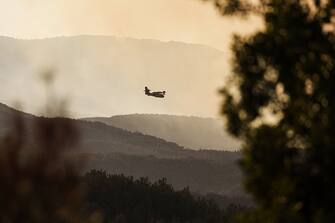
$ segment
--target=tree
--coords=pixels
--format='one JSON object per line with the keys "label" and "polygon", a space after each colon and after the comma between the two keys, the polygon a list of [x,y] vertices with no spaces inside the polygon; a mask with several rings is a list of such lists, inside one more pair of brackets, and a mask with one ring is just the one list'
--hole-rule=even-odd
{"label": "tree", "polygon": [[234,135],[244,140],[244,156],[241,163],[245,176],[245,187],[253,196],[257,204],[257,209],[241,218],[242,222],[335,222],[335,213],[332,208],[335,201],[335,176],[333,171],[335,167],[335,113],[335,50],[334,19],[335,1],[331,0],[261,0],[257,1],[229,0],[208,0],[213,2],[224,16],[241,16],[245,18],[250,15],[259,16],[264,22],[264,29],[248,37],[235,36],[233,46],[234,55],[232,84],[221,90],[224,98],[222,111],[227,119],[228,130]]}
{"label": "tree", "polygon": [[26,118],[18,112],[13,111],[13,115],[9,115],[8,118],[13,116],[14,123],[11,131],[7,136],[0,140],[0,222],[16,223],[62,222],[66,223],[91,222],[87,220],[84,220],[81,212],[82,206],[82,190],[79,174],[79,169],[78,162],[74,162],[66,152],[73,147],[77,141],[78,133],[71,120],[67,119],[35,118]]}

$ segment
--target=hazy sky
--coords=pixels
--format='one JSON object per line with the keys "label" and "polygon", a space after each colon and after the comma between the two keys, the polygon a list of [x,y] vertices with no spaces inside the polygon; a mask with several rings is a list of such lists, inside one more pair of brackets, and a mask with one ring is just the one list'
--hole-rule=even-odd
{"label": "hazy sky", "polygon": [[[224,73],[229,73],[226,63],[229,57],[229,46],[232,34],[236,32],[241,33],[249,33],[259,26],[260,22],[254,18],[247,21],[224,18],[218,14],[212,3],[205,3],[200,0],[0,0],[0,35],[18,38],[31,39],[61,36],[74,36],[83,34],[128,37],[140,39],[154,39],[164,41],[178,41],[188,43],[194,43],[206,45],[222,50],[224,58],[220,58],[224,62],[222,71],[213,71],[212,78],[217,83],[214,88],[206,79],[208,70],[217,70],[217,68],[204,69],[201,83],[204,87],[212,89],[211,95],[200,105],[204,108],[208,108],[208,112],[196,113],[205,116],[214,116],[219,108],[219,103],[208,102],[212,100],[219,101],[217,94],[217,89],[222,86],[221,79]],[[99,105],[89,103],[88,95],[81,95],[82,99],[73,99],[74,103],[81,104],[74,113],[81,114],[107,114],[112,109],[106,109],[113,104],[100,103]],[[33,85],[29,85],[25,68],[14,67],[19,70],[11,73],[0,72],[0,80],[2,79],[1,75],[6,75],[6,79],[14,86],[5,86],[9,89],[17,88],[17,84],[24,83],[21,91],[30,92],[34,89]],[[177,75],[179,70],[185,70],[184,78],[179,77],[179,84],[184,79],[195,79],[193,72],[187,72],[188,67],[186,58],[178,58],[182,64],[173,71],[175,63],[169,67],[169,73]],[[148,111],[149,106],[141,108],[140,112],[165,113],[182,113],[190,114],[188,110],[177,106],[177,101],[170,101],[174,108],[181,108],[177,110],[164,110],[164,106]],[[144,83],[160,83],[165,77],[159,75],[149,78],[147,74],[136,81],[141,93]],[[49,57],[38,51],[38,47],[29,50],[29,54],[40,58],[38,66],[43,67],[48,66],[47,58],[55,59],[55,56]],[[96,75],[103,75],[95,71],[92,75],[85,77],[90,84],[89,89],[99,88],[104,84],[102,79],[98,79]],[[186,84],[184,87],[171,87],[167,90],[172,93],[180,90],[179,95],[187,95],[189,91]],[[166,65],[158,58],[153,59],[158,61],[150,60],[150,63],[139,72],[149,73],[148,69],[156,64]],[[202,65],[206,68],[218,62],[202,58],[203,55],[196,55],[200,61],[208,61]],[[76,81],[59,84],[60,89],[67,85],[68,90],[74,89]],[[92,60],[80,66],[80,70],[84,70],[78,76],[88,71],[83,68],[92,65]],[[109,71],[110,81],[119,81],[118,75]],[[197,101],[197,94],[202,95],[201,91],[195,93],[193,98],[185,100],[192,104],[192,100]],[[134,64],[141,66],[145,62],[137,58]],[[13,101],[9,97],[5,97],[3,91],[2,102]],[[97,95],[91,95],[93,102],[97,103]],[[14,58],[9,64],[17,63],[18,58]],[[25,62],[34,60],[34,58],[26,58]],[[6,51],[2,50],[6,60],[7,56]],[[64,60],[70,55],[61,55]],[[130,89],[120,89],[120,92],[125,92]],[[165,87],[169,85],[160,86],[156,84],[156,88]],[[124,60],[128,58],[116,58],[116,60]],[[195,109],[187,104],[188,109]],[[36,99],[35,104],[42,103]],[[107,101],[108,97],[100,100]],[[122,112],[129,113],[127,109]],[[114,66],[108,62],[108,66]],[[121,69],[127,69],[127,65]],[[112,92],[106,92],[107,96]],[[23,100],[20,96],[17,100]],[[105,108],[99,110],[99,106]],[[31,104],[27,99],[27,104]],[[90,110],[82,107],[91,108]],[[13,50],[8,48],[9,52]],[[134,98],[133,94],[130,98]]]}
{"label": "hazy sky", "polygon": [[66,35],[64,36],[84,34],[125,36],[127,37],[156,39],[165,41],[171,40],[194,43],[199,43],[226,50],[231,33],[235,31],[245,32],[249,32],[257,25],[257,21],[242,22],[235,19],[224,19],[217,13],[212,4],[202,2],[201,0],[0,0],[0,35],[9,36],[19,38],[40,38]]}

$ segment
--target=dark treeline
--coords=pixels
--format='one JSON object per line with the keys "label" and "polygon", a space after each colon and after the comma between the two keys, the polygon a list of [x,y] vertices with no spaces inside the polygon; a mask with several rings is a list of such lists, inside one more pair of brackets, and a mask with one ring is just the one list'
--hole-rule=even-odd
{"label": "dark treeline", "polygon": [[177,191],[164,179],[159,180],[156,182],[152,183],[146,178],[135,179],[132,177],[127,177],[123,175],[111,175],[101,170],[92,170],[83,177],[87,191],[86,196],[86,213],[101,212],[105,222],[126,223],[147,223],[164,222],[173,223],[192,222],[196,223],[207,222],[213,223],[220,222],[233,222],[233,215],[244,208],[232,205],[224,209],[222,209],[212,200],[199,196],[193,195],[187,188]]}

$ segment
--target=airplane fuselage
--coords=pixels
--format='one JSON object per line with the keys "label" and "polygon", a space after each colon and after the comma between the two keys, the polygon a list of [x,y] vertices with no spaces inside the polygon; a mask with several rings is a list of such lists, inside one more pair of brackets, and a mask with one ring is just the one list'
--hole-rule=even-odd
{"label": "airplane fuselage", "polygon": [[145,89],[145,95],[159,98],[164,98],[166,93],[165,91],[150,92],[150,91],[146,86]]}

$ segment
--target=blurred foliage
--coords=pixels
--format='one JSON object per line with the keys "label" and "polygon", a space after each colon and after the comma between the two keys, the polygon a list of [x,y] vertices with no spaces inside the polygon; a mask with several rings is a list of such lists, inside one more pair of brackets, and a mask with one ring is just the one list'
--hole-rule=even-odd
{"label": "blurred foliage", "polygon": [[83,221],[81,207],[83,189],[81,185],[81,180],[79,176],[80,165],[68,156],[68,152],[76,143],[79,135],[76,129],[68,119],[59,119],[39,118],[27,120],[23,118],[24,113],[12,113],[13,123],[12,129],[4,139],[0,139],[0,222],[6,223],[23,222],[27,223],[50,222],[62,222],[66,223],[85,222],[89,222],[87,220]]}
{"label": "blurred foliage", "polygon": [[335,111],[335,52],[334,11],[335,1],[331,0],[264,0],[254,1],[232,0],[213,0],[223,15],[258,15],[264,22],[263,29],[248,37],[235,36],[232,49],[234,53],[233,69],[234,73],[230,83],[221,91],[225,99],[221,110],[227,119],[228,129],[234,135],[244,140],[244,157],[241,162],[245,177],[246,188],[254,197],[258,207],[255,211],[241,217],[241,222],[335,222],[335,214],[333,206],[335,202],[335,176],[333,171],[335,167]]}

